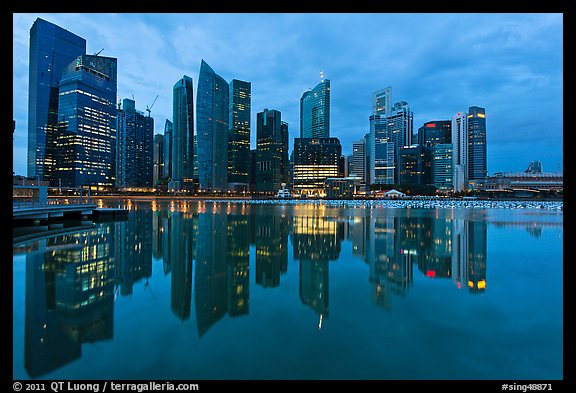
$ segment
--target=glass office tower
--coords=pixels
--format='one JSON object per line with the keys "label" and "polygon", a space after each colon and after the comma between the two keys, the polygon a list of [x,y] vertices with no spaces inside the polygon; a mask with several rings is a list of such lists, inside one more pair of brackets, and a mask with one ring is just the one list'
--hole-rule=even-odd
{"label": "glass office tower", "polygon": [[468,180],[481,180],[487,178],[487,162],[486,139],[486,118],[485,109],[477,106],[470,106],[468,113]]}
{"label": "glass office tower", "polygon": [[163,156],[164,158],[164,162],[163,177],[166,179],[171,179],[172,175],[172,134],[173,124],[170,120],[166,119],[165,123],[164,134],[164,152]]}
{"label": "glass office tower", "polygon": [[179,191],[183,189],[189,190],[193,188],[194,156],[194,124],[193,101],[193,80],[189,77],[185,75],[173,86],[173,113],[172,136],[172,156],[171,181],[169,184],[169,189]]}
{"label": "glass office tower", "polygon": [[257,114],[257,139],[256,162],[256,191],[261,192],[275,192],[281,189],[281,183],[287,183],[288,155],[288,124],[281,120],[281,111],[265,109],[264,111]]}
{"label": "glass office tower", "polygon": [[118,109],[117,123],[116,172],[116,183],[117,187],[128,187],[133,188],[148,187],[152,187],[153,183],[153,147],[154,119],[149,116],[145,116],[143,112],[135,110],[135,101],[130,99],[124,99],[122,102],[122,108]]}
{"label": "glass office tower", "polygon": [[228,156],[229,88],[228,83],[213,70],[203,59],[200,70],[196,105],[197,127],[198,173],[200,190],[211,192],[216,191],[226,191],[228,187]]}
{"label": "glass office tower", "polygon": [[56,162],[55,181],[63,186],[75,187],[88,186],[92,189],[101,190],[114,186],[115,181],[116,126],[117,58],[88,55],[82,55],[69,64],[63,72],[59,88],[58,123],[58,136],[56,140]]}
{"label": "glass office tower", "polygon": [[79,56],[86,53],[86,40],[60,27],[38,17],[30,30],[29,79],[28,124],[28,143],[27,176],[44,180],[53,180],[53,174],[56,163],[55,159],[56,123],[57,122],[59,85],[64,68]]}
{"label": "glass office tower", "polygon": [[314,87],[312,90],[304,92],[300,101],[300,138],[330,138],[330,80],[326,79]]}
{"label": "glass office tower", "polygon": [[248,170],[250,150],[250,127],[251,105],[251,83],[239,80],[233,79],[230,84],[230,89],[229,96],[230,100],[229,111],[229,121],[230,129],[228,135],[228,181],[230,190],[241,191],[248,191]]}

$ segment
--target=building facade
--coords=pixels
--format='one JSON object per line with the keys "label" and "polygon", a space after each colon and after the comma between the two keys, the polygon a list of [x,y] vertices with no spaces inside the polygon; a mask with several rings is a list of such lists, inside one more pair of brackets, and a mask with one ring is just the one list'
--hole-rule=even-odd
{"label": "building facade", "polygon": [[165,123],[164,132],[164,152],[163,156],[164,160],[163,177],[165,179],[172,179],[172,134],[173,124],[170,120],[166,119]]}
{"label": "building facade", "polygon": [[439,143],[432,146],[430,155],[432,164],[431,169],[431,183],[441,192],[445,193],[453,190],[453,172],[452,168],[453,162],[452,158],[453,148],[451,143]]}
{"label": "building facade", "polygon": [[282,183],[287,183],[288,171],[288,124],[281,120],[281,111],[265,109],[257,114],[257,134],[256,167],[255,171],[256,177],[256,192],[275,192],[282,188]]}
{"label": "building facade", "polygon": [[370,129],[366,152],[368,164],[366,178],[368,184],[392,184],[397,183],[400,176],[399,160],[401,147],[411,145],[413,136],[413,113],[407,102],[399,101],[392,105],[392,88],[388,87],[377,91],[372,94],[372,102],[373,114],[369,117]]}
{"label": "building facade", "polygon": [[432,166],[433,168],[432,151],[433,147],[437,144],[451,144],[451,120],[439,120],[437,121],[430,121],[423,124],[423,126],[418,129],[417,137],[418,143],[424,147],[424,173],[423,184],[434,184],[432,177]]}
{"label": "building facade", "polygon": [[360,182],[366,184],[366,140],[367,139],[363,138],[358,141],[353,143],[352,162],[350,175],[358,178],[362,181]]}
{"label": "building facade", "polygon": [[171,145],[172,154],[171,161],[171,180],[169,184],[169,189],[174,191],[187,190],[192,190],[194,182],[193,174],[194,168],[194,124],[193,101],[193,80],[188,76],[184,75],[173,87],[173,117]]}
{"label": "building facade", "polygon": [[390,114],[392,107],[392,87],[387,87],[377,91],[372,94],[372,109],[373,109],[372,113],[384,116],[386,116]]}
{"label": "building facade", "polygon": [[339,159],[341,156],[341,145],[338,138],[295,138],[294,143],[294,172],[293,176],[294,186],[294,191],[299,194],[325,196],[325,185],[324,183],[327,178],[334,178],[339,177]]}
{"label": "building facade", "polygon": [[161,182],[163,178],[164,168],[164,134],[154,134],[153,157],[153,185],[158,186]]}
{"label": "building facade", "polygon": [[400,148],[403,146],[407,146],[412,145],[413,129],[413,114],[409,105],[404,101],[400,101],[393,105],[391,113],[387,117],[387,132],[390,139],[394,145],[394,163],[395,167],[394,176],[395,180],[399,179],[400,173],[399,161],[400,159]]}
{"label": "building facade", "polygon": [[115,104],[117,89],[117,58],[89,55],[82,55],[71,62],[63,72],[59,88],[58,123],[58,136],[56,140],[56,161],[55,180],[57,185],[72,187],[87,187],[98,190],[113,187],[115,183],[116,135],[116,126],[117,109]]}
{"label": "building facade", "polygon": [[202,59],[200,70],[198,86],[198,96],[196,101],[198,166],[199,186],[200,190],[208,192],[222,192],[228,190],[228,158],[229,104],[229,84],[211,68],[206,62]]}
{"label": "building facade", "polygon": [[418,129],[417,139],[417,143],[426,146],[430,146],[434,145],[438,143],[451,143],[451,124],[452,124],[450,120],[439,120],[437,121],[431,121],[424,123],[424,125]]}
{"label": "building facade", "polygon": [[124,188],[129,187],[153,187],[153,145],[154,119],[149,116],[145,116],[142,111],[137,111],[135,107],[135,101],[130,99],[123,99],[122,106],[118,108],[117,122],[116,157],[116,186]]}
{"label": "building facade", "polygon": [[330,80],[325,79],[312,89],[303,93],[300,102],[300,138],[330,138]]}
{"label": "building facade", "polygon": [[37,18],[30,30],[29,72],[28,103],[28,140],[27,173],[28,177],[43,180],[54,180],[54,173],[56,164],[55,149],[57,130],[59,94],[59,86],[64,69],[79,56],[86,54],[86,40],[58,26],[40,18]]}
{"label": "building facade", "polygon": [[452,117],[452,143],[453,149],[452,153],[453,187],[454,192],[465,190],[468,179],[468,171],[467,167],[468,159],[468,131],[467,114],[464,112],[459,112]]}
{"label": "building facade", "polygon": [[370,116],[370,128],[369,141],[368,145],[369,149],[368,176],[370,180],[370,184],[393,184],[395,181],[395,145],[389,132],[387,117],[375,113],[375,115]]}
{"label": "building facade", "polygon": [[469,181],[476,180],[481,180],[487,178],[487,159],[486,136],[486,116],[485,109],[477,106],[470,106],[468,112],[467,118],[468,124],[468,172],[467,176]]}
{"label": "building facade", "polygon": [[399,165],[400,171],[399,184],[424,184],[425,173],[425,153],[424,146],[417,144],[406,146],[400,147],[400,152]]}
{"label": "building facade", "polygon": [[235,191],[244,191],[248,190],[248,174],[250,147],[250,130],[251,108],[251,83],[239,80],[233,79],[230,84],[229,89],[229,97],[230,101],[229,112],[229,119],[230,129],[228,135],[228,177],[229,189]]}

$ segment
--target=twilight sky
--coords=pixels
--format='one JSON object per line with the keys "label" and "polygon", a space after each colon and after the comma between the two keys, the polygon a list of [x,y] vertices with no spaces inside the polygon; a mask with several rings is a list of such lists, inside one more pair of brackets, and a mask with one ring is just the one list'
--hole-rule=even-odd
{"label": "twilight sky", "polygon": [[344,154],[352,154],[352,143],[368,133],[372,92],[388,86],[393,87],[392,102],[407,101],[414,112],[414,132],[427,121],[449,119],[456,113],[474,105],[486,108],[488,172],[523,171],[531,160],[541,160],[544,172],[563,170],[563,15],[518,13],[490,14],[399,14],[332,13],[246,14],[154,14],[109,14],[87,13],[23,14],[13,14],[13,116],[16,121],[13,164],[15,173],[26,175],[27,146],[29,31],[35,19],[40,17],[86,39],[88,55],[104,49],[100,55],[118,58],[118,99],[135,97],[137,109],[144,111],[159,96],[152,109],[156,133],[163,133],[165,120],[172,119],[172,87],[184,74],[193,78],[195,102],[200,63],[203,58],[225,80],[239,79],[252,82],[251,144],[256,147],[256,114],[266,108],[279,110],[289,126],[291,152],[294,138],[299,136],[299,101],[303,92],[320,82],[320,70],[331,83],[331,136],[340,138]]}

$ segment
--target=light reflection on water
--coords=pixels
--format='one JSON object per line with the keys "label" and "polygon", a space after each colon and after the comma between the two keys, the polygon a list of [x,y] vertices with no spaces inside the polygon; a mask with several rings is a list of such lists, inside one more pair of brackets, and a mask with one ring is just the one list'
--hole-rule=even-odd
{"label": "light reflection on water", "polygon": [[[95,224],[87,229],[26,243],[14,249],[14,378],[96,379],[203,378],[210,379],[339,378],[400,379],[561,378],[562,374],[562,239],[562,214],[445,209],[342,209],[319,205],[267,206],[196,201],[128,202],[129,220]],[[527,351],[522,342],[510,342],[517,329],[534,345],[546,340],[545,351]],[[535,308],[543,301],[550,306],[540,316],[529,313],[524,302],[530,300]],[[145,357],[131,346],[131,335],[140,337],[147,350]],[[523,357],[524,366],[513,365],[514,355]],[[319,353],[323,353],[321,368],[317,364]],[[461,346],[460,352],[446,346]],[[229,352],[236,347],[242,355]],[[545,259],[548,271],[541,271]]]}

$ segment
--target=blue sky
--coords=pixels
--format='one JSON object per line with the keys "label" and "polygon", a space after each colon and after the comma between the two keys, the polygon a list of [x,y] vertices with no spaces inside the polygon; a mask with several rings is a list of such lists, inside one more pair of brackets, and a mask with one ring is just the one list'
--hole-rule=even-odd
{"label": "blue sky", "polygon": [[302,93],[320,82],[320,70],[331,82],[331,136],[340,138],[344,154],[351,154],[352,143],[368,133],[372,92],[391,85],[393,102],[406,100],[414,111],[414,131],[427,121],[449,119],[453,115],[474,105],[486,108],[487,130],[488,172],[523,171],[531,160],[541,160],[545,171],[556,171],[563,162],[563,15],[546,13],[428,14],[339,13],[177,14],[164,13],[130,14],[67,13],[41,14],[13,13],[13,116],[16,121],[13,164],[15,173],[26,175],[29,31],[37,16],[50,21],[86,39],[89,55],[103,49],[100,55],[118,58],[118,99],[135,97],[137,109],[144,111],[159,96],[152,109],[156,133],[163,133],[165,119],[172,119],[172,87],[184,74],[193,78],[195,92],[202,58],[225,80],[239,79],[252,82],[252,148],[255,148],[256,114],[266,108],[279,110],[289,126],[291,151],[294,137],[299,137],[299,101]]}

